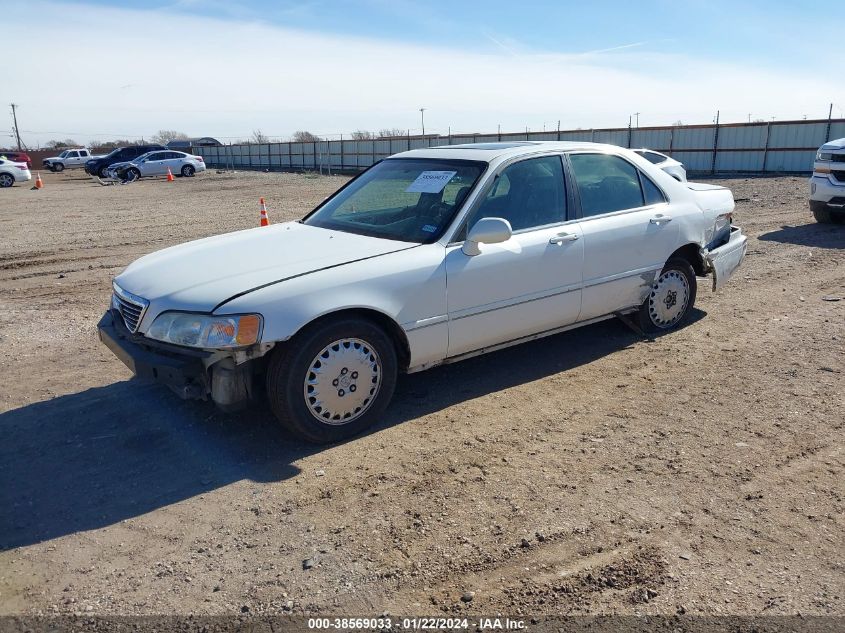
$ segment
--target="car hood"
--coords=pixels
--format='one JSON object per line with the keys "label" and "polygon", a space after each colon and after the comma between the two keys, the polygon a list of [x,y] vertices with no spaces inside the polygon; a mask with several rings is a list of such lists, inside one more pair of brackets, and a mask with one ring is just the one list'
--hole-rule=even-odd
{"label": "car hood", "polygon": [[150,301],[149,316],[153,317],[162,311],[175,309],[208,312],[230,299],[264,286],[325,269],[413,247],[417,244],[346,233],[290,222],[225,234],[195,241],[162,250],[143,257],[131,264],[114,280],[121,288]]}

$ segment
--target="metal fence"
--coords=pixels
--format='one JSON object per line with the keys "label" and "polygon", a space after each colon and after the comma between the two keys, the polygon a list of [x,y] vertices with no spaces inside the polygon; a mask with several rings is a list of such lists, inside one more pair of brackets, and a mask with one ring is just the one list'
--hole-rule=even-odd
{"label": "metal fence", "polygon": [[253,143],[194,148],[195,153],[202,155],[208,167],[278,171],[319,171],[326,173],[359,171],[392,154],[412,149],[467,143],[530,140],[586,141],[636,148],[644,147],[669,154],[683,163],[689,172],[701,174],[772,173],[803,173],[811,171],[815,153],[819,146],[832,139],[845,137],[845,119],[831,119],[731,124],[718,124],[638,128],[627,128],[511,133],[410,136],[371,140],[325,140],[306,142]]}

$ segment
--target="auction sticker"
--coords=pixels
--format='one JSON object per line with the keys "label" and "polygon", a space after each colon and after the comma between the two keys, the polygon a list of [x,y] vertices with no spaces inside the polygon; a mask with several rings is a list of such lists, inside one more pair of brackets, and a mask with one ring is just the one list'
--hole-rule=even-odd
{"label": "auction sticker", "polygon": [[456,175],[457,171],[423,171],[405,191],[408,192],[433,193],[438,193],[443,190],[450,180]]}

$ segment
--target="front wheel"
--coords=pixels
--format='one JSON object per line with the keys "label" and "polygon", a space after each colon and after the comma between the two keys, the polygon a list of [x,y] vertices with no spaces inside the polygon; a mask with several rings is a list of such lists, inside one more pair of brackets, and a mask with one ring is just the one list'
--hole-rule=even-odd
{"label": "front wheel", "polygon": [[52,171],[58,173],[62,172],[65,168],[65,166],[61,163],[56,163],[52,165],[51,166]]}
{"label": "front wheel", "polygon": [[194,175],[195,171],[194,167],[190,165],[186,165],[182,167],[181,172],[182,176],[186,177],[190,177]]}
{"label": "front wheel", "polygon": [[100,167],[97,173],[98,173],[99,177],[103,178],[107,178],[108,176],[108,166],[103,166],[101,167]]}
{"label": "front wheel", "polygon": [[365,319],[349,317],[330,321],[308,328],[287,344],[276,348],[267,369],[267,392],[272,411],[284,426],[297,435],[311,442],[324,443],[340,441],[359,433],[379,420],[394,392],[398,369],[397,354],[392,340],[379,326]]}
{"label": "front wheel", "polygon": [[688,319],[696,297],[697,286],[695,273],[691,265],[685,259],[670,259],[663,268],[639,310],[639,325],[643,331],[653,333],[665,331],[678,327]]}

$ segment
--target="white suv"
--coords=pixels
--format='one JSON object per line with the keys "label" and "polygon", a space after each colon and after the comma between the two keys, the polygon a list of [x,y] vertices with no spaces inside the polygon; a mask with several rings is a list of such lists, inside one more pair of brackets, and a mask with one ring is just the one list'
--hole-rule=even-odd
{"label": "white suv", "polygon": [[810,195],[809,206],[816,220],[821,223],[828,223],[845,219],[845,138],[828,142],[819,149],[814,164],[813,172],[810,182]]}

